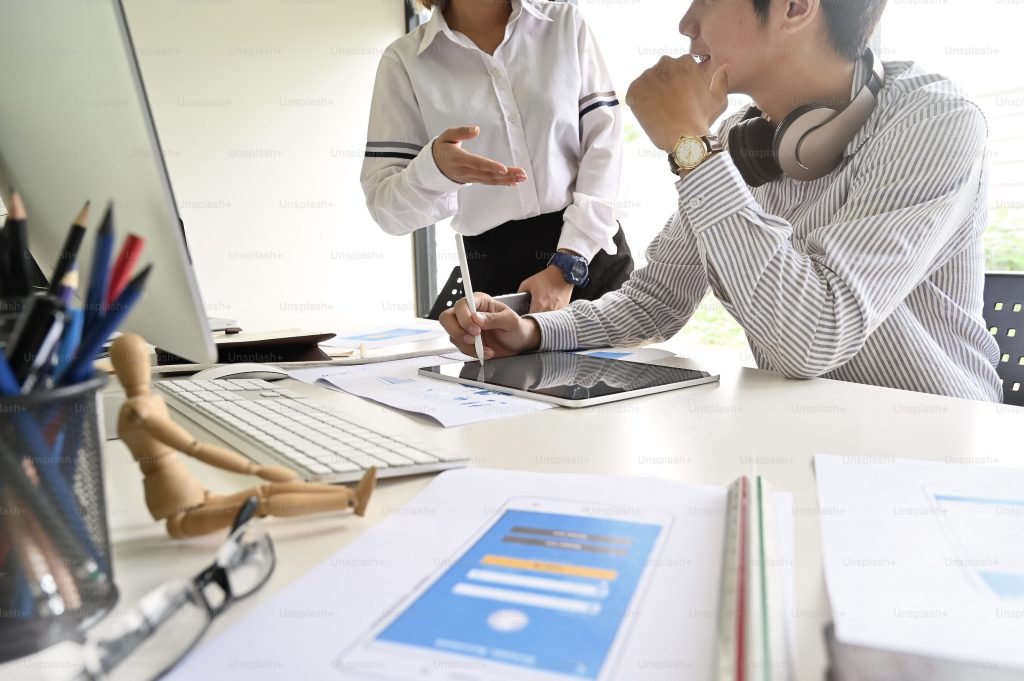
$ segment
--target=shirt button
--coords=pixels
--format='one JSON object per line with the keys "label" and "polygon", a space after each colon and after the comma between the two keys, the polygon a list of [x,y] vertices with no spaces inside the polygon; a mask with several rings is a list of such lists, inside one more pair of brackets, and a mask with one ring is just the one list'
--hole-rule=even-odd
{"label": "shirt button", "polygon": [[495,78],[499,77],[501,74],[500,70],[495,68],[491,70],[490,75]]}
{"label": "shirt button", "polygon": [[696,197],[689,200],[688,205],[689,209],[696,209],[700,208],[703,202],[703,198],[699,197]]}
{"label": "shirt button", "polygon": [[509,114],[507,120],[512,123],[516,123],[518,121],[518,117],[517,115],[513,113],[514,114]]}

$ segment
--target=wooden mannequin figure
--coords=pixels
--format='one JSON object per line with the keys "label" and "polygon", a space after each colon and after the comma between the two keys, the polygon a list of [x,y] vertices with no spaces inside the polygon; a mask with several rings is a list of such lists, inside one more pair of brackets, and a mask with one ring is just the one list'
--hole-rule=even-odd
{"label": "wooden mannequin figure", "polygon": [[[174,538],[199,536],[230,527],[238,510],[248,497],[255,496],[260,500],[259,516],[297,516],[319,512],[352,509],[356,515],[363,516],[375,484],[376,472],[372,467],[353,490],[342,486],[311,483],[300,480],[295,472],[280,466],[263,466],[234,451],[197,440],[182,427],[171,419],[162,396],[151,391],[151,368],[148,346],[140,336],[129,334],[116,339],[109,350],[116,374],[126,393],[126,400],[119,413],[117,431],[143,472],[146,504],[153,518],[166,521],[167,533]],[[271,483],[229,495],[218,495],[206,489],[178,457],[180,452],[217,468],[234,472],[255,475]]]}

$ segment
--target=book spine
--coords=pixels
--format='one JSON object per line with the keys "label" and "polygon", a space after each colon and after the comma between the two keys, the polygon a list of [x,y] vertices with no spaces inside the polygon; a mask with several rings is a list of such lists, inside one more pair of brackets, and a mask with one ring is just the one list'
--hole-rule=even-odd
{"label": "book spine", "polygon": [[717,681],[745,681],[746,650],[745,646],[747,601],[746,588],[747,545],[749,541],[747,520],[749,490],[747,477],[740,477],[729,487],[727,498],[722,582],[719,603],[718,650],[718,668]]}

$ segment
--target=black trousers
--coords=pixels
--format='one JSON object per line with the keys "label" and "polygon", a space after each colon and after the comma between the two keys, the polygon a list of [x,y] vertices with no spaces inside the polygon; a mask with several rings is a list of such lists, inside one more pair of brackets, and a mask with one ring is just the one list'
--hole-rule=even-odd
{"label": "black trousers", "polygon": [[[463,237],[474,290],[494,295],[500,295],[517,292],[523,281],[546,268],[549,259],[556,250],[563,223],[563,211],[505,223],[476,236]],[[617,290],[629,277],[635,267],[621,225],[613,239],[618,251],[616,255],[610,255],[601,249],[589,264],[590,280],[587,287],[574,287],[572,299],[594,300],[607,292]]]}

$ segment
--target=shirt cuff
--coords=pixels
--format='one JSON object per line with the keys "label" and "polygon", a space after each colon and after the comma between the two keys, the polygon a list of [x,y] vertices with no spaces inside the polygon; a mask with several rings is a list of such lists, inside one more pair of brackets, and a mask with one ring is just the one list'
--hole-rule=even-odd
{"label": "shirt cuff", "polygon": [[449,179],[438,167],[432,153],[433,139],[419,153],[408,165],[407,170],[412,184],[430,193],[440,195],[456,192],[465,185]]}
{"label": "shirt cuff", "polygon": [[577,336],[575,323],[572,314],[564,310],[527,315],[525,316],[532,319],[538,324],[541,338],[538,350],[542,352],[551,351],[577,349]]}
{"label": "shirt cuff", "polygon": [[[607,246],[596,241],[574,224],[566,221],[563,225],[557,248],[570,250],[584,257],[590,263],[597,254],[603,248],[607,251]],[[610,254],[614,255],[617,250],[612,242]]]}
{"label": "shirt cuff", "polygon": [[728,153],[718,153],[677,183],[680,199],[679,205],[681,211],[685,211],[694,234],[696,235],[746,206],[757,203]]}

